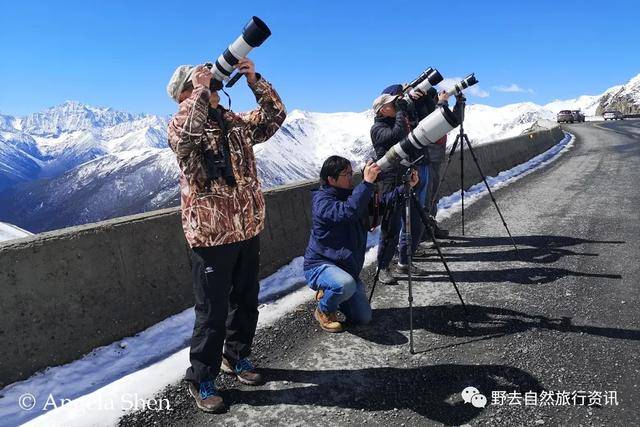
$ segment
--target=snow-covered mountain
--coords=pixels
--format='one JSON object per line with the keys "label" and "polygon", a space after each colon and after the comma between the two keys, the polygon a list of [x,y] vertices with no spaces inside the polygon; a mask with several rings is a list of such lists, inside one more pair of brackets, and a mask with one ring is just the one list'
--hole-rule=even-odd
{"label": "snow-covered mountain", "polygon": [[[177,184],[178,170],[174,156],[166,144],[167,117],[125,113],[106,108],[97,108],[69,101],[61,105],[23,118],[0,115],[0,219],[33,231],[41,231],[100,220],[179,204]],[[333,153],[353,160],[357,168],[373,155],[369,132],[373,117],[371,110],[358,113],[317,113],[293,110],[278,133],[268,143],[255,146],[259,174],[264,188],[316,177],[324,159]],[[531,103],[519,103],[497,108],[478,104],[467,106],[464,129],[472,141],[479,143],[521,134],[537,123],[546,127],[560,109],[581,109],[587,116],[596,114],[603,106],[623,102],[628,106],[640,105],[640,74],[625,85],[614,87],[597,96],[582,96],[573,100],[555,101],[543,106]]]}
{"label": "snow-covered mountain", "polygon": [[611,88],[602,95],[599,100],[599,104],[596,110],[596,114],[600,115],[607,110],[617,110],[625,114],[640,114],[640,74],[639,74],[624,85]]}
{"label": "snow-covered mountain", "polygon": [[29,232],[11,224],[0,222],[0,242],[16,239],[31,235],[33,234]]}
{"label": "snow-covered mountain", "polygon": [[35,113],[16,121],[15,127],[20,130],[31,135],[48,136],[58,136],[62,133],[85,130],[89,131],[99,128],[106,128],[127,122],[132,122],[146,116],[137,114],[133,114],[116,111],[110,108],[98,108],[85,105],[75,101],[68,101],[59,106],[53,107],[41,112]]}

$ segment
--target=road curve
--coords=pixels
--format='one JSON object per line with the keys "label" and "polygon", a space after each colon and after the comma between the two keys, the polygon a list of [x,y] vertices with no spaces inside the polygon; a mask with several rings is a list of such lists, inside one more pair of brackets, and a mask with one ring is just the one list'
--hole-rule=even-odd
{"label": "road curve", "polygon": [[[465,209],[466,236],[460,236],[460,214],[446,221],[453,234],[442,246],[468,308],[466,316],[439,260],[433,255],[419,262],[433,273],[428,279],[414,283],[414,318],[416,355],[409,354],[407,284],[377,288],[372,325],[332,335],[319,330],[310,316],[311,304],[302,306],[256,336],[254,358],[271,382],[255,389],[220,378],[229,411],[219,416],[198,412],[183,384],[172,385],[158,396],[169,399],[173,410],[136,412],[120,419],[121,425],[253,425],[464,425],[640,425],[640,414],[634,401],[640,389],[640,318],[639,314],[640,244],[640,121],[625,120],[621,122],[587,123],[563,126],[576,137],[575,143],[556,161],[495,192],[495,196],[520,250],[514,251],[492,203],[486,196]],[[463,402],[460,392],[471,385],[489,399],[485,409]],[[565,399],[564,392],[592,392],[583,402],[580,396]],[[533,397],[552,396],[554,404],[533,404]],[[494,391],[512,392],[509,400],[491,399]],[[363,271],[363,278],[370,284],[373,271]]]}

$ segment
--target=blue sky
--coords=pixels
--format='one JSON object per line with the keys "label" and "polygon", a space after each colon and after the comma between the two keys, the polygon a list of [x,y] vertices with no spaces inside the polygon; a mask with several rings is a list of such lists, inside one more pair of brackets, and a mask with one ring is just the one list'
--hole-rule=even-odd
{"label": "blue sky", "polygon": [[[236,38],[251,15],[258,15],[269,25],[274,35],[250,54],[260,72],[275,85],[289,109],[329,112],[366,110],[375,96],[389,84],[411,80],[428,65],[438,68],[445,77],[461,77],[475,71],[483,97],[469,96],[470,102],[498,106],[525,101],[540,103],[599,93],[640,73],[639,31],[640,1],[460,1],[456,2],[396,1],[314,1],[282,2],[266,1],[190,2],[166,1],[4,1],[0,18],[0,41],[3,47],[0,68],[0,113],[16,115],[28,114],[70,100],[132,112],[171,114],[175,109],[164,88],[176,65],[213,60]],[[233,110],[252,108],[255,102],[244,83],[232,88]],[[513,92],[500,91],[515,85],[523,91]]]}

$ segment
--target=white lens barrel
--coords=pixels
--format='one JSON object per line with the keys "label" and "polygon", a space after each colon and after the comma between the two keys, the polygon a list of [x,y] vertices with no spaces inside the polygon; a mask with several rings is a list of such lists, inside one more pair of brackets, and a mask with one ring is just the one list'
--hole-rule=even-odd
{"label": "white lens barrel", "polygon": [[458,95],[462,90],[457,83],[454,87],[447,91],[447,93],[450,97]]}
{"label": "white lens barrel", "polygon": [[422,120],[412,132],[405,138],[393,146],[385,153],[383,157],[376,162],[383,171],[388,170],[404,160],[410,162],[418,158],[424,147],[430,144],[435,143],[453,129],[459,124],[455,115],[447,107],[442,106]]}
{"label": "white lens barrel", "polygon": [[445,116],[444,109],[438,109],[431,114],[430,114],[420,122],[414,130],[413,133],[416,138],[423,147],[430,143],[434,143],[445,135],[455,127],[451,125]]}
{"label": "white lens barrel", "polygon": [[[213,74],[214,78],[220,81],[223,81],[229,78],[229,76],[233,70],[233,68],[225,59],[221,54],[216,62],[216,63],[213,69]],[[218,65],[222,67],[228,74],[223,73],[218,67]]]}
{"label": "white lens barrel", "polygon": [[228,47],[229,51],[239,60],[247,56],[247,54],[254,48],[245,41],[243,36],[241,35]]}
{"label": "white lens barrel", "polygon": [[423,81],[410,91],[411,94],[415,94],[416,91],[419,90],[423,93],[426,93],[432,86],[428,79],[423,80]]}
{"label": "white lens barrel", "polygon": [[[247,56],[247,55],[253,48],[244,39],[243,35],[241,35],[233,42],[223,54],[219,56],[215,64],[215,68],[213,71],[214,78],[222,82],[227,80],[234,71],[234,65],[240,60]],[[225,58],[225,54],[230,55]]]}

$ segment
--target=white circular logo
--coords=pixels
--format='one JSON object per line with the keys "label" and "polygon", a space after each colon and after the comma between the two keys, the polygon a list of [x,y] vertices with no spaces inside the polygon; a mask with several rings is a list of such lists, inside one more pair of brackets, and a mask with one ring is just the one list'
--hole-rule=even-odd
{"label": "white circular logo", "polygon": [[21,409],[26,411],[30,411],[31,410],[35,407],[36,403],[36,399],[34,395],[30,393],[25,393],[20,396],[18,400],[18,403]]}

